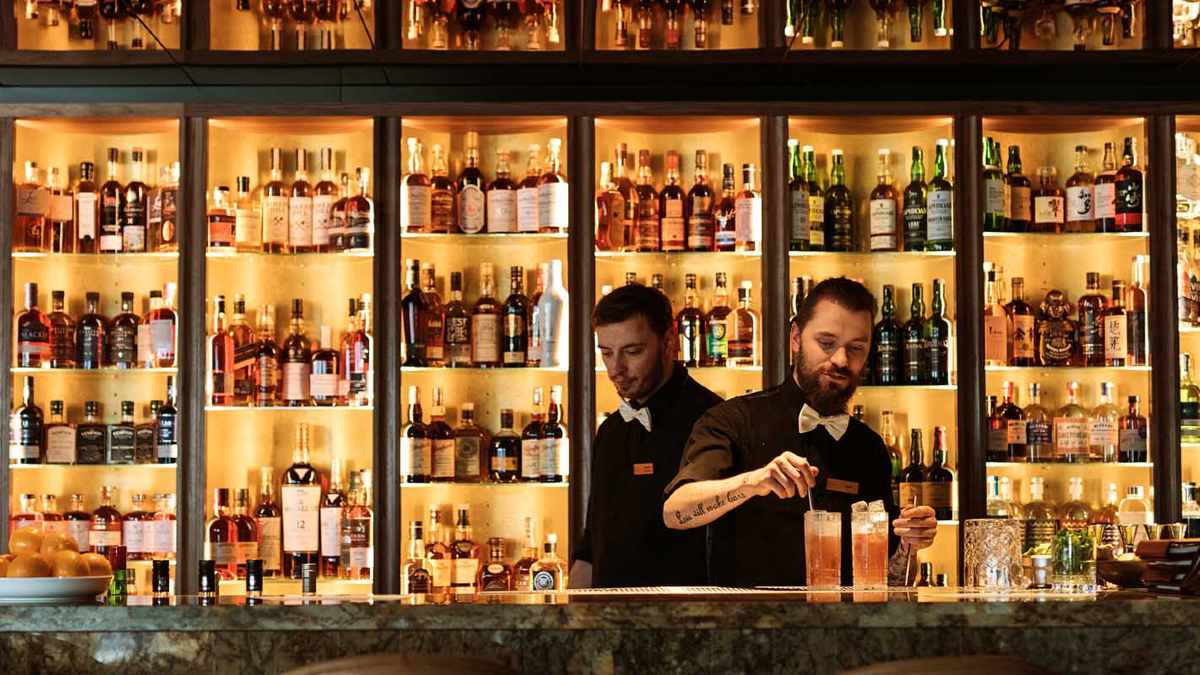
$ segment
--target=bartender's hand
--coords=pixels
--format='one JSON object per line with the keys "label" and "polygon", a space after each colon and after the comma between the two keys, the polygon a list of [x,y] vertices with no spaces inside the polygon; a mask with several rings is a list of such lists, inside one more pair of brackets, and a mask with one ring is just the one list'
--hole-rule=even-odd
{"label": "bartender's hand", "polygon": [[902,544],[906,544],[913,550],[918,550],[930,547],[933,543],[937,530],[937,523],[934,510],[928,506],[915,506],[902,509],[900,517],[891,522],[895,532],[900,538]]}
{"label": "bartender's hand", "polygon": [[815,484],[818,468],[810,465],[806,458],[797,455],[789,451],[785,451],[763,467],[753,472],[749,483],[756,496],[765,496],[772,493],[782,499],[798,496],[804,497]]}

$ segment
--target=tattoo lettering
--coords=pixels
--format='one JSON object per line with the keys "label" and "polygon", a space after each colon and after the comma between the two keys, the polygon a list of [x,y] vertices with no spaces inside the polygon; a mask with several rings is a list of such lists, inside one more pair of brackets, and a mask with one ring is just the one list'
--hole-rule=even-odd
{"label": "tattoo lettering", "polygon": [[710,501],[697,503],[691,513],[687,514],[680,511],[675,511],[675,517],[678,524],[683,525],[697,518],[701,518],[719,509],[727,504],[735,502],[743,498],[737,491],[731,491],[724,497],[717,495]]}
{"label": "tattoo lettering", "polygon": [[916,551],[912,550],[908,544],[902,542],[888,563],[888,585],[893,586],[908,586],[916,581]]}
{"label": "tattoo lettering", "polygon": [[679,525],[683,525],[691,521],[692,517],[685,514],[677,510],[674,512],[676,520]]}

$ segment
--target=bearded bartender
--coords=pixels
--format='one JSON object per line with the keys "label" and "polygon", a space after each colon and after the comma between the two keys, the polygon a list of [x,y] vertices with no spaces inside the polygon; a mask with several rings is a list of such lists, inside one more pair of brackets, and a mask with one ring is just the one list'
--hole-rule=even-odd
{"label": "bearded bartender", "polygon": [[791,326],[789,342],[794,370],[784,383],[765,391],[734,398],[709,410],[697,423],[686,447],[679,471],[667,487],[662,519],[668,528],[685,530],[710,526],[709,563],[711,583],[737,587],[805,585],[804,514],[809,509],[809,491],[817,508],[842,513],[842,584],[851,584],[850,510],[852,502],[882,500],[892,519],[888,584],[905,585],[915,551],[932,546],[937,526],[933,509],[925,505],[898,509],[891,497],[889,457],[881,436],[845,413],[868,359],[876,300],[862,284],[842,277],[823,280],[806,296]]}

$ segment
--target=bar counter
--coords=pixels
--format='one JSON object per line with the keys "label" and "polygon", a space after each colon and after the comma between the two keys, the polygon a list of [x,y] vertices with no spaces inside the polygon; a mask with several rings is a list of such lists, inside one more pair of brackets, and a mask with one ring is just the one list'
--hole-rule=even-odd
{"label": "bar counter", "polygon": [[675,672],[835,672],[868,664],[918,657],[987,654],[1018,655],[1051,672],[1193,672],[1195,645],[1200,638],[1200,602],[1129,592],[1106,592],[1090,596],[1019,593],[1004,597],[957,589],[938,588],[880,593],[699,589],[650,589],[623,593],[497,594],[467,600],[402,596],[349,596],[317,600],[275,596],[248,607],[243,598],[225,598],[206,606],[196,597],[176,597],[169,606],[0,606],[0,660],[8,672],[271,673],[340,657],[385,652],[461,655],[490,659],[522,673]]}

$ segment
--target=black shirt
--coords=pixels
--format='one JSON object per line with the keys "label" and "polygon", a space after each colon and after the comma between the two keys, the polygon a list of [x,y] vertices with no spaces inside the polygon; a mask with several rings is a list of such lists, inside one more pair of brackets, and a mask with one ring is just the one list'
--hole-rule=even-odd
{"label": "black shirt", "polygon": [[[836,442],[823,426],[800,435],[798,418],[804,402],[801,392],[791,375],[785,383],[765,391],[734,398],[708,411],[697,423],[687,446],[679,473],[666,489],[667,495],[687,482],[724,478],[762,467],[788,449],[820,469],[813,497],[817,509],[842,512],[842,578],[847,586],[851,580],[850,505],[856,501],[883,500],[891,519],[899,514],[892,500],[890,458],[881,437],[852,417],[845,434]],[[710,524],[709,560],[711,583],[739,587],[806,584],[803,515],[808,509],[808,498],[781,499],[772,494],[753,498]],[[857,490],[857,495],[831,489],[826,482],[831,478],[857,485],[854,489],[842,482],[842,490]],[[890,550],[894,551],[899,541],[893,534],[889,535]]]}
{"label": "black shirt", "polygon": [[704,530],[675,531],[665,527],[662,517],[664,489],[679,467],[682,452],[697,418],[723,399],[693,380],[682,365],[676,362],[672,376],[646,403],[652,420],[650,433],[636,418],[626,423],[619,413],[609,416],[597,430],[591,466],[591,487],[585,529],[572,557],[591,562],[593,587],[616,587],[666,585],[700,585],[706,583]]}

